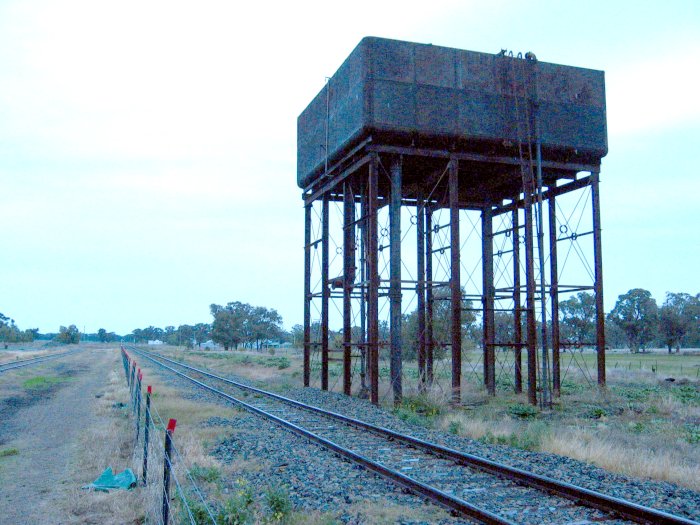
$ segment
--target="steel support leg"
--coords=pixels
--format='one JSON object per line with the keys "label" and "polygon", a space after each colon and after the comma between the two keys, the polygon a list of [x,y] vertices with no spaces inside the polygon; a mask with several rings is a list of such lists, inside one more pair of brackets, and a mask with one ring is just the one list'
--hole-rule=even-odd
{"label": "steel support leg", "polygon": [[433,245],[432,238],[432,209],[426,206],[425,211],[425,236],[426,244],[425,249],[426,265],[425,270],[426,274],[425,278],[426,284],[426,323],[425,334],[426,356],[426,377],[428,385],[432,385],[433,381],[434,359],[433,315],[434,309],[433,274],[433,264],[432,249]]}
{"label": "steel support leg", "polygon": [[560,334],[559,311],[558,284],[557,238],[556,209],[556,204],[555,195],[551,194],[548,200],[549,232],[550,264],[550,290],[551,312],[552,367],[553,395],[559,398],[561,389],[560,364]]}
{"label": "steel support leg", "polygon": [[368,196],[368,213],[366,219],[368,223],[367,255],[369,287],[368,294],[368,335],[370,390],[370,399],[373,404],[379,404],[379,337],[378,314],[379,277],[378,268],[378,159],[375,153],[369,165]]}
{"label": "steel support leg", "polygon": [[606,385],[605,352],[605,318],[603,298],[603,277],[601,223],[600,214],[599,172],[593,172],[591,181],[593,218],[595,281],[594,286],[596,310],[596,338],[598,383],[601,387]]}
{"label": "steel support leg", "polygon": [[418,387],[420,392],[424,392],[426,383],[426,357],[425,330],[426,326],[425,311],[425,216],[424,202],[421,196],[418,201],[416,207],[417,253],[417,272],[418,276],[417,289],[417,350],[419,381]]}
{"label": "steel support leg", "polygon": [[458,177],[458,163],[457,159],[451,159],[449,166],[449,186],[451,266],[450,288],[451,292],[451,333],[452,367],[452,404],[458,404],[461,400],[461,314],[462,304],[460,276],[460,244],[458,192],[459,188]]}
{"label": "steel support leg", "polygon": [[353,188],[347,179],[344,184],[344,205],[343,268],[343,390],[346,395],[351,395],[351,371],[352,333],[352,320],[351,295],[355,280],[355,201]]}
{"label": "steel support leg", "polygon": [[526,187],[525,194],[525,250],[526,282],[526,298],[527,320],[526,332],[527,344],[528,384],[528,402],[533,405],[537,405],[537,365],[536,352],[537,346],[536,323],[536,311],[535,296],[536,292],[534,262],[534,244],[533,240],[534,228],[532,204],[530,189]]}
{"label": "steel support leg", "polygon": [[328,374],[329,330],[328,324],[329,320],[329,298],[330,294],[329,285],[329,201],[328,194],[324,193],[322,201],[322,294],[321,317],[321,351],[322,357],[321,380],[321,386],[322,390],[328,390]]}
{"label": "steel support leg", "polygon": [[494,282],[493,259],[493,225],[491,208],[487,206],[482,211],[482,272],[483,280],[482,284],[483,294],[483,349],[484,371],[484,382],[490,395],[495,395],[496,391],[495,376],[495,329],[494,306]]}
{"label": "steel support leg", "polygon": [[395,406],[401,403],[402,395],[402,371],[401,306],[402,301],[401,282],[401,205],[402,161],[399,156],[392,160],[390,171],[391,181],[391,187],[389,208],[390,228],[390,288],[389,292],[390,298],[390,373]]}
{"label": "steel support leg", "polygon": [[367,282],[367,259],[366,255],[367,237],[367,204],[366,185],[362,183],[360,189],[361,200],[360,207],[360,211],[362,219],[359,223],[360,229],[360,284],[360,330],[361,334],[360,347],[360,380],[361,384],[360,395],[363,398],[368,397],[368,388],[367,384],[368,368],[367,325],[366,321],[367,317],[367,293],[368,289]]}
{"label": "steel support leg", "polygon": [[517,204],[514,204],[512,216],[513,276],[514,326],[514,375],[514,387],[515,393],[522,393],[522,314],[521,291],[520,251],[520,241],[519,210]]}
{"label": "steel support leg", "polygon": [[312,204],[305,204],[305,241],[304,280],[304,319],[303,362],[304,369],[303,372],[303,380],[305,388],[310,386],[310,366],[311,344],[311,293],[310,289],[311,273],[311,218]]}

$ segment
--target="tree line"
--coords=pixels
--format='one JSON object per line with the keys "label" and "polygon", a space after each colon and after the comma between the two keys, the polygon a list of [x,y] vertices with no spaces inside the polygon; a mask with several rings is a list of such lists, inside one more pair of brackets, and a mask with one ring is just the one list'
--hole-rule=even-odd
{"label": "tree line", "polygon": [[[81,341],[112,342],[122,340],[140,343],[157,340],[174,346],[199,347],[210,339],[227,350],[240,348],[260,348],[268,344],[288,341],[295,346],[303,344],[303,326],[297,324],[287,333],[282,327],[282,318],[276,310],[235,301],[224,305],[210,304],[210,312],[213,319],[211,323],[184,324],[176,326],[138,328],[123,337],[102,327],[95,334],[82,334],[75,325],[61,326],[58,333],[41,334],[38,329],[21,330],[10,317],[0,313],[0,343],[30,342],[36,339],[52,340],[64,344],[75,344]],[[627,347],[634,353],[653,347],[666,347],[670,353],[685,348],[700,348],[700,294],[668,293],[660,307],[649,291],[636,287],[619,296],[614,307],[605,318],[606,341],[609,348]],[[564,348],[594,346],[596,337],[595,299],[592,293],[580,292],[559,303],[560,337]],[[445,351],[451,329],[451,318],[449,314],[449,291],[438,289],[435,293],[433,333],[438,357]],[[482,327],[479,320],[480,306],[463,299],[461,327],[464,349],[479,348],[482,338]],[[409,360],[417,358],[418,336],[418,315],[416,311],[402,316],[403,357]],[[513,312],[498,311],[494,313],[496,343],[504,345],[515,340],[515,325]],[[329,330],[331,348],[342,349],[342,331]],[[389,336],[389,324],[380,320],[380,339],[387,340]],[[316,322],[311,326],[312,340],[318,341],[321,326]],[[353,327],[352,341],[356,343],[362,339],[360,327]],[[521,334],[525,333],[525,315],[522,315]]]}
{"label": "tree line", "polygon": [[[608,348],[629,348],[634,354],[653,347],[666,347],[669,352],[678,351],[682,348],[700,348],[700,293],[693,295],[686,293],[667,293],[664,303],[659,307],[649,291],[642,289],[633,289],[619,296],[614,307],[605,317],[606,344]],[[587,292],[580,292],[559,303],[560,340],[562,350],[592,347],[596,345],[596,319],[595,296]],[[449,291],[437,291],[433,311],[433,339],[435,343],[435,356],[439,358],[446,353],[450,339],[451,327]],[[482,325],[478,320],[481,314],[480,306],[468,300],[463,300],[461,322],[463,349],[479,349],[482,339]],[[402,355],[404,359],[413,360],[417,359],[418,337],[418,312],[403,315],[402,326]],[[516,341],[514,313],[498,310],[494,315],[495,343],[505,346]],[[335,350],[342,350],[342,331],[329,331],[330,347]],[[380,321],[379,326],[380,340],[389,340],[389,324],[385,321]],[[303,341],[303,327],[295,324],[291,332],[292,340]],[[320,324],[316,322],[311,325],[312,342],[319,342]],[[357,344],[363,338],[358,327],[353,327],[352,342]],[[521,316],[521,338],[526,332],[526,315]],[[541,322],[537,320],[537,335],[541,334]],[[551,326],[548,326],[547,338],[551,344]]]}
{"label": "tree line", "polygon": [[252,348],[260,348],[265,345],[287,340],[289,335],[282,327],[282,318],[276,310],[235,301],[224,305],[210,304],[210,312],[214,320],[210,323],[200,323],[193,325],[167,326],[163,329],[152,326],[146,328],[133,330],[125,339],[138,343],[144,343],[157,340],[167,344],[192,348],[210,340],[222,346],[227,350],[241,347]]}

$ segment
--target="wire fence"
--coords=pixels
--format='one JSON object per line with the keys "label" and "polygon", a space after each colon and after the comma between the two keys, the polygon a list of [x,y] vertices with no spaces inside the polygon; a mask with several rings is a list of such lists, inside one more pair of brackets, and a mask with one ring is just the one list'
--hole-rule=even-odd
{"label": "wire fence", "polygon": [[143,375],[136,362],[122,347],[121,352],[124,371],[130,394],[130,406],[134,423],[134,445],[132,461],[138,476],[139,484],[146,489],[145,513],[147,522],[162,525],[168,525],[174,523],[188,523],[192,525],[210,524],[217,525],[218,521],[212,508],[202,490],[198,485],[174,437],[176,420],[169,419],[167,424],[152,401],[152,386],[148,386],[144,395],[142,386]]}

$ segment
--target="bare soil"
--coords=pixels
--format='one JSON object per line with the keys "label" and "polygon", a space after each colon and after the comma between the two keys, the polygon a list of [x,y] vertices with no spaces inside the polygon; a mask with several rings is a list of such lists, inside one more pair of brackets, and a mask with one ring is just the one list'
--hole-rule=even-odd
{"label": "bare soil", "polygon": [[[66,499],[74,497],[76,489],[90,482],[101,473],[96,471],[92,479],[83,479],[73,467],[79,460],[84,429],[94,426],[96,418],[106,416],[96,413],[97,402],[105,387],[109,373],[113,370],[114,352],[103,349],[87,349],[79,353],[43,364],[4,373],[0,378],[0,450],[15,450],[19,453],[0,457],[0,513],[3,523],[22,524],[53,524],[73,522]],[[44,377],[52,379],[36,388],[27,388],[27,379]],[[110,458],[104,458],[106,467]]]}

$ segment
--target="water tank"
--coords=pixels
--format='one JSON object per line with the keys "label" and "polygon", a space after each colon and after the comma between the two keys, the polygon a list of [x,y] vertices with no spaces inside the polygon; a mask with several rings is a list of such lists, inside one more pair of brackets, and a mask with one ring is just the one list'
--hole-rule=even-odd
{"label": "water tank", "polygon": [[607,141],[604,72],[497,54],[491,54],[366,36],[356,47],[329,81],[298,118],[297,184],[305,189],[324,173],[326,154],[332,163],[369,136],[374,144],[407,145],[445,150],[484,152],[495,155],[513,155],[514,143],[534,141],[535,130],[539,129],[545,159],[581,162],[598,162],[607,152]]}

